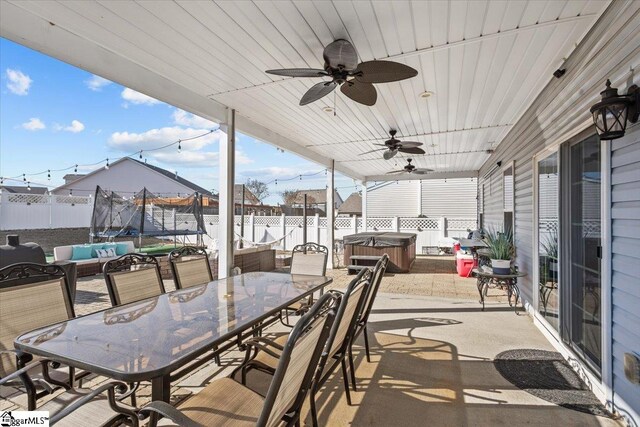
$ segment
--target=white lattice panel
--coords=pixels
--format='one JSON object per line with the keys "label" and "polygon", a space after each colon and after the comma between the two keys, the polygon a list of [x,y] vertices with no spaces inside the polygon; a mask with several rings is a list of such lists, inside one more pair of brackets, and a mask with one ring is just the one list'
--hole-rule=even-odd
{"label": "white lattice panel", "polygon": [[204,218],[206,224],[216,225],[219,224],[219,216],[217,215],[205,215]]}
{"label": "white lattice panel", "polygon": [[363,219],[361,218],[357,218],[357,225],[356,225],[358,230],[361,230],[364,226]]}
{"label": "white lattice panel", "polygon": [[9,194],[8,199],[8,203],[29,204],[44,204],[49,203],[49,195],[29,194]]}
{"label": "white lattice panel", "polygon": [[541,219],[539,222],[539,226],[540,230],[543,230],[551,232],[557,232],[558,228],[558,220],[556,219]]}
{"label": "white lattice panel", "polygon": [[335,228],[352,228],[353,226],[352,219],[350,218],[335,218],[335,223],[334,221]]}
{"label": "white lattice panel", "polygon": [[281,216],[258,216],[254,218],[254,224],[257,225],[264,225],[273,226],[280,225],[281,220]]}
{"label": "white lattice panel", "polygon": [[314,226],[315,224],[315,217],[307,217],[307,225],[310,226]]}
{"label": "white lattice panel", "polygon": [[374,230],[381,229],[388,229],[390,230],[394,228],[393,225],[394,218],[367,218],[367,227]]}
{"label": "white lattice panel", "polygon": [[429,230],[435,230],[439,229],[439,220],[434,218],[400,218],[400,228],[403,229]]}
{"label": "white lattice panel", "polygon": [[90,197],[63,195],[55,196],[55,203],[65,204],[84,205],[92,203]]}
{"label": "white lattice panel", "polygon": [[286,220],[285,225],[288,226],[302,226],[304,222],[304,218],[302,217],[286,217]]}
{"label": "white lattice panel", "polygon": [[328,227],[327,226],[327,218],[320,218],[319,223],[319,227],[324,228]]}
{"label": "white lattice panel", "polygon": [[466,229],[474,230],[477,228],[477,224],[476,220],[470,219],[459,219],[453,218],[447,220],[447,228],[454,230],[468,230]]}

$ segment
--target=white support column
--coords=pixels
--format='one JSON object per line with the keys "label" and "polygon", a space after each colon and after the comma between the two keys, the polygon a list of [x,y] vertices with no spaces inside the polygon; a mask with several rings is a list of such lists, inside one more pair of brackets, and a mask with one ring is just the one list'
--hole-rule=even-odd
{"label": "white support column", "polygon": [[363,181],[362,184],[362,229],[357,232],[367,231],[367,181]]}
{"label": "white support column", "polygon": [[234,263],[234,225],[235,221],[234,212],[234,187],[235,165],[235,110],[227,109],[226,138],[221,138],[219,144],[219,218],[218,231],[219,235],[218,278],[225,278],[229,276]]}
{"label": "white support column", "polygon": [[335,222],[334,218],[335,214],[334,209],[334,195],[335,191],[334,168],[335,161],[331,159],[331,166],[328,171],[327,178],[326,212],[327,222],[327,246],[329,250],[329,254],[327,268],[329,269],[333,269],[334,263],[333,255]]}
{"label": "white support column", "polygon": [[249,238],[252,242],[256,242],[255,235],[255,215],[256,214],[252,213],[249,218],[249,224],[248,228],[249,234]]}
{"label": "white support column", "polygon": [[320,218],[318,213],[316,213],[314,219],[314,230],[315,242],[321,244],[320,241],[321,237],[320,226]]}

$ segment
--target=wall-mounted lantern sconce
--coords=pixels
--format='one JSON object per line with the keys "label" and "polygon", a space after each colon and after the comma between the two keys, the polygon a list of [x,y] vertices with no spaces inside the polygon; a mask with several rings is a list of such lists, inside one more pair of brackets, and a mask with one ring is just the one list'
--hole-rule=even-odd
{"label": "wall-mounted lantern sconce", "polygon": [[629,89],[627,95],[618,95],[618,89],[611,87],[611,82],[607,80],[605,90],[601,92],[602,100],[591,107],[590,111],[592,115],[599,137],[604,140],[612,140],[625,136],[627,121],[634,123],[638,121],[640,110],[640,91],[637,85],[632,85]]}

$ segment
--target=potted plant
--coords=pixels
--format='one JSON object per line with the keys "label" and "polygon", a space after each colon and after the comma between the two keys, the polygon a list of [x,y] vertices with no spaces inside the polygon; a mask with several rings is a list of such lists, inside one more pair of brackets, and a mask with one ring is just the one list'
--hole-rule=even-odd
{"label": "potted plant", "polygon": [[492,268],[494,274],[501,274],[505,275],[511,273],[511,261],[515,253],[515,248],[513,242],[513,237],[511,231],[504,232],[491,230],[486,232],[485,237],[485,243],[487,244]]}
{"label": "potted plant", "polygon": [[548,268],[548,278],[552,280],[557,280],[558,274],[558,237],[556,233],[553,233],[545,239],[545,240],[542,244],[542,248],[545,252],[547,258]]}

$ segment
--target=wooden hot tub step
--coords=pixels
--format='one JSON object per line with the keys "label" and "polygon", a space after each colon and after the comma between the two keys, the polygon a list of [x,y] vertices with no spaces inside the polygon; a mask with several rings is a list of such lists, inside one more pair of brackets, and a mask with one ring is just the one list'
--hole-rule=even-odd
{"label": "wooden hot tub step", "polygon": [[361,260],[372,261],[376,261],[376,262],[382,258],[382,256],[374,255],[351,255],[349,260]]}
{"label": "wooden hot tub step", "polygon": [[348,274],[355,274],[362,269],[370,267],[371,266],[361,265],[357,265],[353,264],[347,266],[348,272]]}

